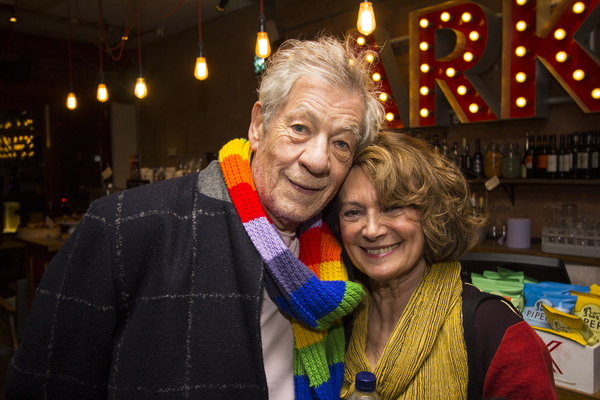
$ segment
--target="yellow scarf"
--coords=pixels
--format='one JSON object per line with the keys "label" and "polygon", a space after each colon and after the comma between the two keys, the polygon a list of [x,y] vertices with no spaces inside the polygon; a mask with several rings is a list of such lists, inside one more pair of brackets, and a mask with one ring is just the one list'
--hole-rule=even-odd
{"label": "yellow scarf", "polygon": [[346,365],[341,397],[346,400],[354,390],[355,374],[363,370],[373,372],[377,378],[377,391],[382,400],[411,399],[466,399],[468,376],[467,354],[462,323],[462,286],[460,278],[460,264],[456,262],[435,264],[427,269],[421,282],[413,294],[393,332],[374,371],[370,367],[365,351],[367,335],[367,324],[371,295],[367,296],[356,310],[353,332],[345,359]]}

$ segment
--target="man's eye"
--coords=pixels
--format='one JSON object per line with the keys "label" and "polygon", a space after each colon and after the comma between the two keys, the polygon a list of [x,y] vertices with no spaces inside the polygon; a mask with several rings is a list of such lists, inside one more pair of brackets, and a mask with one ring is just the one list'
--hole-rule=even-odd
{"label": "man's eye", "polygon": [[343,141],[337,141],[335,142],[338,147],[345,150],[345,149],[349,149],[349,144]]}
{"label": "man's eye", "polygon": [[304,133],[306,131],[306,127],[302,125],[293,125],[293,130],[296,132],[300,133]]}

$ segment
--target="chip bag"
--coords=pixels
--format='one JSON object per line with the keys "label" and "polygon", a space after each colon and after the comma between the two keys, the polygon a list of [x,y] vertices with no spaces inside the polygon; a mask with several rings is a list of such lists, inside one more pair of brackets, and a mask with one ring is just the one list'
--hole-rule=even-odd
{"label": "chip bag", "polygon": [[545,313],[550,326],[556,333],[574,340],[583,345],[587,345],[592,346],[598,343],[598,339],[588,325],[580,317],[562,312],[546,305],[542,304]]}

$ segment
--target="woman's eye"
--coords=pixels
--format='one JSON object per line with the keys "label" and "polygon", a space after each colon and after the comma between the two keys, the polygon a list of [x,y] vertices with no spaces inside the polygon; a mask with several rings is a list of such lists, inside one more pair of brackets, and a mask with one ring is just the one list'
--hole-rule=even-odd
{"label": "woman's eye", "polygon": [[398,212],[403,210],[403,207],[401,206],[396,205],[389,207],[384,210],[387,212],[389,212],[393,213]]}
{"label": "woman's eye", "polygon": [[349,211],[345,211],[342,213],[343,217],[347,218],[351,218],[355,217],[359,215],[359,211],[357,210],[347,210]]}

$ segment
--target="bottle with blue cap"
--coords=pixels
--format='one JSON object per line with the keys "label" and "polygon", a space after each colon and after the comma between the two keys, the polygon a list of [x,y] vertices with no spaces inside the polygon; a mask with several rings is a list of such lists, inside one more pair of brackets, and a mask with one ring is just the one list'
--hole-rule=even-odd
{"label": "bottle with blue cap", "polygon": [[380,400],[379,396],[376,392],[376,377],[373,373],[365,371],[357,373],[355,381],[355,391],[351,395],[348,400]]}

